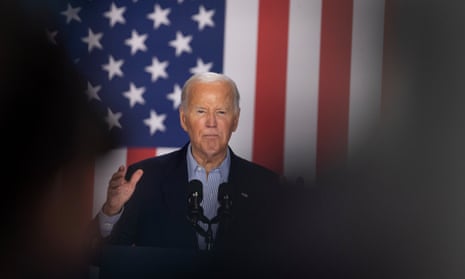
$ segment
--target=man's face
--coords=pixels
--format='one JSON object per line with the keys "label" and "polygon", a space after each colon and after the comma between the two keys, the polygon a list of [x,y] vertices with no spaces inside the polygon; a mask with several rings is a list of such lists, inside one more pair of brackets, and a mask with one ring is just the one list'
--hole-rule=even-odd
{"label": "man's face", "polygon": [[181,127],[188,133],[192,146],[193,155],[203,160],[209,160],[225,154],[232,132],[236,130],[238,123],[239,111],[235,111],[234,102],[234,94],[226,82],[216,82],[212,83],[196,83],[191,86],[191,90],[188,97],[187,109],[185,111],[181,106],[180,113]]}

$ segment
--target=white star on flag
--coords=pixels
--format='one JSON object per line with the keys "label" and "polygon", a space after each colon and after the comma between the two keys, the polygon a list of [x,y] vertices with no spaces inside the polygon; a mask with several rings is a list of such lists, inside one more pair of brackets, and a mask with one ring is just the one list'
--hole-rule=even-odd
{"label": "white star on flag", "polygon": [[166,68],[169,64],[169,62],[168,61],[160,62],[157,57],[153,57],[152,60],[152,64],[144,69],[149,73],[151,74],[151,81],[153,82],[157,81],[159,77],[166,78],[168,78],[168,74],[166,72]]}
{"label": "white star on flag", "polygon": [[124,60],[115,60],[111,54],[109,57],[109,63],[104,65],[102,65],[102,68],[108,72],[108,76],[109,80],[113,80],[112,79],[115,75],[121,77],[123,76],[123,72],[122,72],[121,68],[124,62]]}
{"label": "white star on flag", "polygon": [[119,120],[122,116],[122,113],[118,112],[117,113],[113,113],[111,109],[109,107],[107,110],[107,115],[105,118],[105,120],[109,126],[109,130],[110,130],[114,127],[122,128],[121,124],[120,124]]}
{"label": "white star on flag", "polygon": [[151,117],[144,119],[144,124],[150,127],[150,135],[152,135],[154,134],[159,130],[163,132],[166,129],[163,123],[166,117],[166,115],[164,114],[157,115],[156,111],[154,110],[150,110],[150,116]]}
{"label": "white star on flag", "polygon": [[82,38],[82,41],[88,44],[88,52],[90,53],[93,49],[94,47],[100,49],[102,49],[103,48],[100,42],[101,39],[103,35],[103,33],[93,33],[92,29],[89,28],[88,31],[88,36]]}
{"label": "white star on flag", "polygon": [[78,14],[81,9],[80,7],[74,8],[68,3],[67,8],[66,10],[61,12],[62,15],[66,16],[66,23],[70,23],[73,20],[77,20],[75,21],[81,22],[81,19]]}
{"label": "white star on flag", "polygon": [[172,101],[173,103],[173,109],[177,109],[179,106],[181,102],[181,96],[182,90],[180,86],[176,83],[174,86],[173,91],[167,95],[167,99]]}
{"label": "white star on flag", "polygon": [[127,91],[123,92],[123,96],[124,96],[129,99],[130,106],[131,108],[135,106],[138,103],[142,105],[145,104],[145,100],[142,96],[145,92],[145,87],[142,87],[138,88],[133,84],[135,83],[131,82],[129,91]]}
{"label": "white star on flag", "polygon": [[99,97],[98,93],[101,89],[101,86],[98,85],[94,87],[89,81],[87,84],[86,94],[88,97],[89,101],[93,99],[95,99],[99,101],[101,101],[100,97]]}
{"label": "white star on flag", "polygon": [[184,51],[190,53],[192,50],[189,44],[192,39],[192,36],[185,36],[179,31],[177,31],[176,34],[176,39],[169,42],[169,45],[175,48],[176,50],[175,54],[177,55],[175,56],[180,56]]}
{"label": "white star on flag", "polygon": [[205,26],[207,26],[214,27],[214,23],[212,19],[213,16],[215,12],[214,10],[209,10],[207,11],[203,5],[200,5],[198,14],[193,15],[192,18],[193,20],[198,22],[198,28],[199,30],[203,30]]}
{"label": "white star on flag", "polygon": [[204,72],[208,72],[212,68],[213,64],[212,62],[208,63],[205,64],[201,58],[198,58],[197,60],[197,64],[195,67],[191,68],[190,69],[190,73],[195,74]]}
{"label": "white star on flag", "polygon": [[55,45],[57,44],[56,39],[56,37],[58,33],[57,31],[48,31],[47,29],[47,36],[50,41],[51,42]]}
{"label": "white star on flag", "polygon": [[154,24],[153,25],[154,29],[158,29],[160,25],[164,24],[168,26],[170,25],[170,20],[169,22],[168,16],[171,10],[170,8],[164,9],[163,9],[159,6],[161,5],[155,4],[153,13],[148,14],[147,18],[153,20]]}
{"label": "white star on flag", "polygon": [[116,23],[125,24],[125,19],[123,16],[124,11],[125,13],[126,8],[124,7],[119,8],[113,3],[112,3],[109,11],[105,12],[104,15],[106,17],[110,20],[110,26],[113,27]]}
{"label": "white star on flag", "polygon": [[147,49],[146,45],[145,44],[145,40],[147,39],[148,35],[146,34],[139,35],[137,31],[135,30],[133,30],[131,34],[131,38],[125,40],[125,44],[131,47],[131,55],[134,55],[138,50],[142,51],[146,51]]}

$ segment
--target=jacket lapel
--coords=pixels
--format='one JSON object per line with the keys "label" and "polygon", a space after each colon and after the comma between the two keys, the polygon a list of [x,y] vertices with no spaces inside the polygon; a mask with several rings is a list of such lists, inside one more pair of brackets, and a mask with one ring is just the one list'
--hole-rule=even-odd
{"label": "jacket lapel", "polygon": [[241,208],[242,209],[249,204],[249,200],[254,197],[250,196],[248,184],[248,178],[243,176],[242,169],[243,167],[241,163],[239,158],[233,153],[230,148],[231,159],[231,163],[229,176],[228,181],[232,185],[233,191],[233,208],[234,212],[242,212]]}
{"label": "jacket lapel", "polygon": [[162,185],[162,189],[164,201],[167,211],[168,216],[166,216],[168,220],[173,220],[170,231],[175,233],[180,232],[187,232],[181,237],[186,238],[186,241],[192,243],[191,248],[195,248],[198,246],[195,232],[191,225],[187,220],[187,188],[188,178],[186,156],[188,143],[183,148],[178,151],[171,167],[172,169],[167,170],[169,175]]}

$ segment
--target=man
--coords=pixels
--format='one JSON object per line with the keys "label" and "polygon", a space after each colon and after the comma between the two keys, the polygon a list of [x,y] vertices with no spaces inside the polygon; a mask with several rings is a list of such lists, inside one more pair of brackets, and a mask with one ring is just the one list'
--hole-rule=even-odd
{"label": "man", "polygon": [[[195,75],[188,79],[183,88],[179,113],[181,126],[188,133],[190,140],[180,150],[164,155],[144,160],[128,167],[122,166],[114,173],[108,185],[107,198],[98,217],[101,234],[109,244],[144,246],[193,250],[217,249],[254,250],[266,236],[267,220],[271,215],[268,207],[272,207],[279,179],[278,174],[261,166],[238,157],[228,145],[229,139],[238,126],[240,112],[239,101],[240,96],[234,81],[222,74],[208,72]],[[192,222],[188,217],[188,183],[193,180],[200,180],[202,185],[203,198],[201,204],[206,220],[214,220],[219,211],[218,190],[220,184],[225,183],[231,188],[232,205],[229,213],[231,217],[228,230],[221,237],[218,232],[222,222],[211,224],[213,241],[209,243],[204,233],[208,231],[208,222]]]}

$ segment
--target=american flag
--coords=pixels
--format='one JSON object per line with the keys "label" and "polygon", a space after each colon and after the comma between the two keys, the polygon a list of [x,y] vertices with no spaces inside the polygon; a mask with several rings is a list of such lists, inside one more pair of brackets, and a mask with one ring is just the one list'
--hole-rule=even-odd
{"label": "american flag", "polygon": [[385,8],[384,0],[169,0],[162,1],[136,0],[86,0],[76,1],[58,1],[54,7],[56,23],[47,30],[53,43],[66,45],[70,55],[87,79],[87,93],[89,102],[98,104],[111,132],[121,139],[121,146],[97,161],[89,177],[89,206],[93,216],[100,209],[105,198],[108,180],[118,166],[174,150],[183,145],[188,139],[179,124],[178,110],[181,88],[185,80],[194,73],[205,71],[223,72],[236,81],[241,95],[241,113],[238,130],[232,136],[230,145],[238,155],[270,168],[291,178],[301,176],[307,181],[313,181],[318,173],[330,167],[333,163],[349,160],[379,117],[381,103]]}

